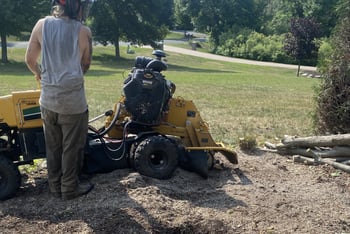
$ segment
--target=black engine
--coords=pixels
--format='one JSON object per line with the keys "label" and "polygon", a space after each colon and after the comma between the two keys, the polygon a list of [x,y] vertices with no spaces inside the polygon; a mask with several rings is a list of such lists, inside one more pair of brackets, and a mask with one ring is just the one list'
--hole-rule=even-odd
{"label": "black engine", "polygon": [[135,66],[131,71],[124,83],[123,89],[125,97],[125,102],[124,102],[126,110],[132,115],[132,120],[137,123],[151,125],[159,125],[162,115],[168,108],[167,104],[174,90],[175,85],[165,79],[161,72],[167,69],[167,66],[161,57],[165,57],[165,52],[157,50],[152,53],[157,57],[155,59],[142,56],[138,56],[135,61]]}

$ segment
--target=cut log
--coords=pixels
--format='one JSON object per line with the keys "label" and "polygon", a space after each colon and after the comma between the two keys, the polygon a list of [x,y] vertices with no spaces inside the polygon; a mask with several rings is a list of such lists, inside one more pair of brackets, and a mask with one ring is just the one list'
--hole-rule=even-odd
{"label": "cut log", "polygon": [[[317,154],[314,154],[314,156],[315,162],[328,164],[333,166],[333,167],[344,171],[348,173],[350,173],[350,166],[348,166],[344,164],[337,162],[334,161],[330,159],[327,159],[319,157]],[[311,152],[313,153],[312,150]]]}
{"label": "cut log", "polygon": [[266,143],[264,144],[266,148],[271,149],[276,149],[276,145],[272,143],[268,142],[264,142]]}
{"label": "cut log", "polygon": [[309,165],[314,165],[316,164],[314,159],[312,158],[302,156],[298,155],[294,155],[293,158],[293,162],[306,164]]}
{"label": "cut log", "polygon": [[303,137],[299,137],[285,136],[282,140],[283,145],[286,147],[305,147],[303,148],[312,147],[320,146],[318,147],[327,146],[331,147],[336,146],[345,146],[349,145],[350,147],[350,134],[337,134],[339,135],[318,136]]}
{"label": "cut log", "polygon": [[309,165],[322,164],[328,164],[332,166],[337,169],[339,169],[348,173],[350,173],[350,166],[347,165],[342,163],[336,162],[334,160],[330,159],[322,159],[316,160],[312,158],[304,157],[299,155],[295,155],[294,157],[293,155],[293,162],[297,162],[302,163]]}
{"label": "cut log", "polygon": [[320,162],[325,163],[331,165],[335,168],[339,169],[348,173],[350,173],[350,166],[346,165],[342,163],[335,162],[328,159],[320,159]]}
{"label": "cut log", "polygon": [[335,146],[334,148],[324,149],[320,150],[307,148],[282,148],[278,149],[278,151],[285,154],[294,155],[300,155],[309,157],[313,157],[316,155],[317,157],[326,158],[350,157],[350,147],[340,146]]}

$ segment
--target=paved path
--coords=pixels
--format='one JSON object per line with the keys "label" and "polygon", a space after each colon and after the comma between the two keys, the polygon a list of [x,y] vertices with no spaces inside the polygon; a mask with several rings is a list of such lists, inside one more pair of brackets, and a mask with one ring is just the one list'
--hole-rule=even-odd
{"label": "paved path", "polygon": [[[207,53],[177,47],[166,45],[164,45],[164,51],[169,51],[183,54],[201,57],[216,60],[229,62],[238,63],[257,65],[266,66],[277,67],[297,70],[298,66],[296,65],[285,64],[269,62],[256,61],[252,60],[243,59],[228,57]],[[316,67],[306,66],[301,66],[301,70],[304,71],[316,71]]]}
{"label": "paved path", "polygon": [[[283,64],[279,63],[267,62],[258,61],[243,59],[228,57],[213,54],[196,51],[190,49],[186,49],[165,44],[164,46],[164,50],[183,54],[206,58],[216,60],[237,63],[248,64],[265,66],[276,67],[291,69],[297,70],[297,65]],[[28,43],[29,42],[8,42],[8,47],[15,47],[26,48]],[[313,72],[316,71],[316,67],[306,66],[301,66],[301,71],[309,71]]]}

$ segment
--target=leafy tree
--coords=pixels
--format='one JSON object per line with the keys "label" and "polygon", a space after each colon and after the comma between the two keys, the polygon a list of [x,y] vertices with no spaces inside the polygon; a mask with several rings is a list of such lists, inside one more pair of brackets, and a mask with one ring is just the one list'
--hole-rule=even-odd
{"label": "leafy tree", "polygon": [[266,34],[282,34],[288,32],[290,18],[292,18],[292,13],[290,7],[287,6],[284,1],[278,0],[272,0],[267,2],[265,6],[261,8],[263,12],[261,16],[262,18],[260,26],[260,31]]}
{"label": "leafy tree", "polygon": [[287,0],[272,0],[268,1],[260,0],[256,1],[264,1],[265,5],[260,4],[260,7],[257,9],[263,9],[263,13],[261,15],[262,18],[259,23],[260,31],[266,34],[272,35],[273,34],[282,34],[288,32],[291,18],[313,18],[320,23],[321,30],[324,36],[329,36],[332,28],[334,27],[336,20],[336,16],[334,13],[335,7],[338,0],[297,0],[293,1]]}
{"label": "leafy tree", "polygon": [[328,65],[321,84],[316,93],[316,105],[317,103],[315,118],[315,122],[318,132],[335,134],[340,133],[350,133],[350,52],[350,4],[350,0],[341,0],[338,9],[340,17],[337,26],[329,44],[332,46],[332,51]]}
{"label": "leafy tree", "polygon": [[314,17],[320,24],[321,29],[323,38],[324,37],[328,37],[331,35],[332,31],[336,24],[337,20],[336,7],[339,0],[316,0],[317,3],[312,13],[312,17]]}
{"label": "leafy tree", "polygon": [[220,43],[220,35],[229,31],[233,32],[237,32],[244,28],[254,28],[256,24],[256,18],[254,15],[254,0],[184,0],[177,3],[182,4],[183,16],[191,16],[191,22],[196,30],[210,34],[210,39],[215,49]]}
{"label": "leafy tree", "polygon": [[[105,45],[109,43],[113,44],[115,47],[115,53],[116,57],[120,57],[119,40],[130,41],[137,44],[149,44],[155,47],[156,45],[155,41],[158,41],[164,39],[167,33],[168,29],[166,25],[168,21],[166,17],[158,12],[168,11],[171,4],[169,4],[170,0],[150,0],[145,2],[141,2],[137,0],[122,0],[118,1],[112,0],[97,0],[91,10],[92,21],[91,26],[93,34],[95,40]],[[167,17],[172,17],[172,15],[168,15]]]}
{"label": "leafy tree", "polygon": [[290,32],[286,34],[284,45],[283,49],[285,50],[287,54],[293,57],[298,63],[298,70],[297,75],[299,75],[300,67],[301,62],[304,61],[314,59],[317,57],[317,53],[318,45],[315,40],[321,35],[320,31],[320,27],[318,23],[312,18],[293,18],[291,22]]}
{"label": "leafy tree", "polygon": [[174,0],[174,13],[175,27],[180,29],[187,30],[192,30],[194,27],[192,23],[192,21],[189,8],[190,4],[189,5],[190,1],[188,0]]}
{"label": "leafy tree", "polygon": [[11,35],[16,36],[20,36],[22,32],[26,31],[30,31],[38,19],[45,14],[49,13],[50,9],[50,5],[49,1],[45,0],[36,0],[38,1],[30,0],[15,0],[17,1],[9,0],[1,0],[0,15],[0,30],[1,44],[2,54],[1,61],[4,63],[8,62],[7,51],[7,37]]}
{"label": "leafy tree", "polygon": [[170,29],[174,28],[175,24],[174,20],[174,0],[165,0],[161,1],[162,5],[161,10],[160,8],[158,12],[158,7],[153,10],[156,10],[155,14],[157,14],[159,19],[160,19],[160,22],[165,25]]}

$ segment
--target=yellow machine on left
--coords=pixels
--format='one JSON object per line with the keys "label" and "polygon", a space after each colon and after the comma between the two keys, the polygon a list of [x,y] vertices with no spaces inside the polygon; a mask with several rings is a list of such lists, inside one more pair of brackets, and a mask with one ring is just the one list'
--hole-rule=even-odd
{"label": "yellow machine on left", "polygon": [[0,97],[0,182],[0,200],[2,200],[13,196],[19,187],[21,182],[21,176],[18,169],[18,165],[28,164],[32,163],[34,159],[45,157],[45,144],[39,102],[40,90],[31,90],[27,91],[13,92],[12,94]]}
{"label": "yellow machine on left", "polygon": [[1,105],[0,114],[0,122],[1,130],[6,127],[23,129],[30,128],[42,128],[42,122],[40,114],[39,98],[40,94],[40,90],[32,90],[28,91],[13,92],[12,94],[0,97],[0,107]]}

